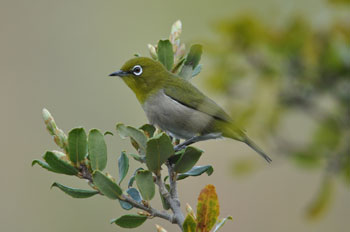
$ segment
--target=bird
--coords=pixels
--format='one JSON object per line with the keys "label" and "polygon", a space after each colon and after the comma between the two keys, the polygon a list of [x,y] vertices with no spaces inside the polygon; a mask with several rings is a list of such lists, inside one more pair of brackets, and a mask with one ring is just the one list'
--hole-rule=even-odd
{"label": "bird", "polygon": [[233,139],[245,143],[270,163],[272,160],[262,149],[258,147],[221,107],[192,84],[188,81],[167,70],[164,65],[157,61],[147,57],[136,57],[129,60],[117,71],[110,74],[109,76],[119,76],[133,92],[140,103],[150,123],[164,131],[174,138],[185,140],[175,147],[175,151],[180,150],[196,142],[224,137]]}

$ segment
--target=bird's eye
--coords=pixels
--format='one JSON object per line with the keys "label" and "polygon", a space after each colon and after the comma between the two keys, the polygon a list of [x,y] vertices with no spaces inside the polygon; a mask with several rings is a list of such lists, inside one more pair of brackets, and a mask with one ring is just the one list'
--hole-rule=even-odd
{"label": "bird's eye", "polygon": [[132,70],[132,73],[137,76],[141,75],[143,71],[141,66],[139,65],[135,65]]}

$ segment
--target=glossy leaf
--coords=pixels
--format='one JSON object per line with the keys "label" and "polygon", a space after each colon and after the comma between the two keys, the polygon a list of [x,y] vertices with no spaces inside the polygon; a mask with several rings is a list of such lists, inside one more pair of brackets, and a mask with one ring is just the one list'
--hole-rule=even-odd
{"label": "glossy leaf", "polygon": [[146,221],[147,217],[148,216],[140,215],[124,215],[120,217],[111,221],[111,223],[114,223],[123,228],[135,228],[141,225]]}
{"label": "glossy leaf", "polygon": [[85,130],[82,128],[74,128],[69,132],[68,137],[68,143],[69,157],[72,162],[76,164],[80,163],[86,157],[87,153],[87,136]]}
{"label": "glossy leaf", "polygon": [[171,70],[174,62],[174,58],[173,47],[170,41],[168,40],[161,40],[158,42],[157,53],[159,62],[161,62],[166,68],[169,72]]}
{"label": "glossy leaf", "polygon": [[183,225],[183,231],[186,232],[196,232],[196,229],[197,223],[193,216],[190,214],[188,214],[185,219]]}
{"label": "glossy leaf", "polygon": [[192,169],[195,164],[196,164],[203,152],[203,151],[200,150],[194,147],[187,147],[184,152],[176,163],[174,167],[174,171],[178,173],[183,173],[188,171]]}
{"label": "glossy leaf", "polygon": [[151,200],[154,196],[155,192],[155,185],[153,179],[152,173],[151,172],[146,170],[141,170],[143,171],[138,171],[135,177],[136,183],[139,190],[143,199],[147,201]]}
{"label": "glossy leaf", "polygon": [[232,218],[233,217],[229,216],[225,218],[220,220],[216,225],[213,231],[214,232],[218,232],[221,227],[225,224],[227,220],[232,220]]}
{"label": "glossy leaf", "polygon": [[56,187],[63,191],[65,193],[69,195],[74,198],[87,198],[95,195],[99,193],[98,191],[94,190],[86,190],[74,188],[68,187],[60,184],[56,182],[54,182],[51,187]]}
{"label": "glossy leaf", "polygon": [[119,177],[119,186],[120,184],[127,174],[129,167],[129,160],[125,153],[126,152],[122,152],[118,160]]}
{"label": "glossy leaf", "polygon": [[122,194],[122,189],[112,180],[101,172],[97,170],[93,173],[92,178],[93,178],[93,182],[98,189],[106,196],[112,199],[118,199]]}
{"label": "glossy leaf", "polygon": [[145,155],[146,151],[146,147],[147,139],[143,132],[140,130],[133,127],[127,126],[126,126],[123,124],[117,124],[116,127],[116,129],[121,137],[124,138],[129,137],[134,140],[137,144],[138,145],[137,149],[139,148],[141,152],[141,154]]}
{"label": "glossy leaf", "polygon": [[162,133],[148,140],[147,144],[146,155],[146,164],[149,170],[156,173],[157,172],[161,169],[161,166],[174,152],[173,146],[170,139],[165,133]]}
{"label": "glossy leaf", "polygon": [[93,171],[95,170],[99,170],[101,171],[105,169],[107,162],[107,147],[104,138],[103,134],[98,130],[97,129],[93,129],[89,132],[88,141],[88,150],[89,158],[91,162],[91,167]]}
{"label": "glossy leaf", "polygon": [[198,198],[197,209],[197,230],[204,232],[209,232],[211,229],[215,224],[219,215],[219,205],[218,198],[215,189],[216,188],[212,185],[207,185],[201,192]]}
{"label": "glossy leaf", "polygon": [[181,180],[187,178],[189,176],[198,176],[204,173],[207,173],[208,177],[209,176],[213,173],[213,169],[211,165],[207,165],[205,166],[196,166],[194,167],[189,171],[178,175],[177,180]]}
{"label": "glossy leaf", "polygon": [[78,170],[69,163],[69,161],[64,160],[62,157],[57,154],[56,154],[53,152],[47,151],[43,157],[47,164],[54,170],[58,173],[70,175],[74,175],[78,174]]}
{"label": "glossy leaf", "polygon": [[53,172],[58,173],[60,172],[58,172],[49,166],[46,162],[39,160],[33,160],[32,162],[32,166],[34,166],[36,164],[40,165],[42,168],[47,169],[47,170]]}
{"label": "glossy leaf", "polygon": [[196,66],[192,73],[192,77],[194,77],[198,75],[201,71],[202,69],[202,65],[200,64]]}
{"label": "glossy leaf", "polygon": [[155,133],[156,129],[153,125],[149,124],[145,124],[138,129],[141,129],[143,132],[144,130],[145,135],[149,138],[153,137],[154,133]]}

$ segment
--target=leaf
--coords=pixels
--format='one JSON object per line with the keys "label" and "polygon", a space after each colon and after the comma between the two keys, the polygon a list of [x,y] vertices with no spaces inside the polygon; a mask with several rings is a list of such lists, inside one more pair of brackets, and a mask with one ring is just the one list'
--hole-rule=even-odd
{"label": "leaf", "polygon": [[129,160],[125,153],[126,152],[122,152],[118,160],[119,177],[119,186],[120,184],[127,174],[129,167]]}
{"label": "leaf", "polygon": [[47,164],[54,170],[58,173],[70,175],[74,175],[78,174],[78,170],[74,167],[67,161],[62,159],[62,157],[57,154],[56,154],[53,152],[47,151],[43,157]]}
{"label": "leaf", "polygon": [[99,193],[98,191],[94,190],[86,190],[74,188],[68,187],[60,184],[56,182],[55,182],[51,185],[51,189],[53,187],[57,187],[65,193],[69,195],[74,198],[87,198],[95,195]]}
{"label": "leaf", "polygon": [[215,189],[216,188],[212,185],[207,185],[201,192],[198,198],[197,209],[197,230],[204,232],[209,232],[211,229],[215,224],[219,215],[219,205],[218,198]]}
{"label": "leaf", "polygon": [[206,172],[209,177],[213,172],[213,167],[211,165],[207,165],[205,166],[197,166],[193,167],[190,171],[178,175],[177,180],[181,180],[187,178],[189,176],[198,176]]}
{"label": "leaf", "polygon": [[202,65],[200,64],[196,66],[192,73],[192,77],[194,77],[198,75],[201,71],[202,69]]}
{"label": "leaf", "polygon": [[137,144],[139,149],[140,149],[142,155],[145,155],[146,151],[146,147],[147,139],[143,132],[140,130],[133,127],[127,126],[126,126],[123,124],[117,124],[116,127],[116,129],[119,134],[123,139],[127,137],[129,137],[134,140]]}
{"label": "leaf", "polygon": [[104,134],[104,136],[109,135],[114,136],[114,134],[110,131],[106,131]]}
{"label": "leaf", "polygon": [[32,166],[34,166],[36,164],[40,165],[42,168],[47,169],[47,170],[53,172],[58,173],[60,172],[58,172],[52,168],[46,163],[40,160],[33,160],[32,162]]}
{"label": "leaf", "polygon": [[98,170],[95,170],[92,176],[93,180],[93,182],[95,185],[101,192],[102,193],[111,199],[118,199],[122,194],[122,189],[113,181],[108,177]]}
{"label": "leaf", "polygon": [[183,225],[183,231],[186,232],[195,232],[196,230],[197,223],[196,221],[191,214],[188,214],[185,219]]}
{"label": "leaf", "polygon": [[157,53],[159,62],[163,64],[166,68],[169,72],[170,71],[173,65],[174,61],[174,57],[173,48],[171,42],[168,40],[161,40],[158,42]]}
{"label": "leaf", "polygon": [[120,206],[125,210],[129,210],[133,208],[133,206],[129,203],[125,201],[119,199]]}
{"label": "leaf", "polygon": [[128,184],[128,188],[132,187],[133,184],[135,180],[135,177],[138,171],[143,170],[145,170],[143,168],[139,168],[137,169],[136,169],[129,181]]}
{"label": "leaf", "polygon": [[146,155],[146,164],[149,170],[156,173],[157,172],[161,169],[161,166],[174,152],[173,146],[170,139],[165,133],[162,133],[152,138],[147,142]]}
{"label": "leaf", "polygon": [[[179,74],[179,76],[183,77],[184,79],[189,80],[193,75],[194,77],[193,73],[199,62],[201,58],[202,52],[202,45],[196,44],[195,44],[191,46],[190,51],[187,56],[186,59],[186,60]],[[199,70],[195,70],[197,75],[200,70],[200,67]]]}
{"label": "leaf", "polygon": [[196,164],[203,152],[203,151],[193,147],[186,147],[185,152],[184,152],[176,163],[174,167],[174,171],[178,173],[183,173],[189,171]]}
{"label": "leaf", "polygon": [[232,217],[231,216],[227,216],[226,218],[219,220],[219,222],[217,223],[213,232],[215,232],[219,231],[220,228],[224,225],[227,220],[232,220]]}
{"label": "leaf", "polygon": [[89,158],[91,162],[91,167],[93,171],[95,170],[99,170],[101,171],[105,169],[107,162],[107,147],[104,138],[103,134],[98,130],[97,129],[93,129],[89,131],[88,140],[88,148]]}
{"label": "leaf", "polygon": [[74,128],[69,132],[68,137],[68,141],[69,159],[75,164],[77,164],[81,162],[86,157],[87,153],[87,136],[85,130],[82,128]]}
{"label": "leaf", "polygon": [[132,154],[129,154],[133,159],[139,162],[144,163],[145,162],[145,158],[140,156],[136,154],[130,153]]}
{"label": "leaf", "polygon": [[120,217],[111,221],[111,224],[114,223],[123,228],[135,228],[141,225],[146,221],[147,217],[148,216],[140,215],[124,215]]}
{"label": "leaf", "polygon": [[[130,197],[134,199],[136,201],[140,203],[141,203],[142,200],[140,195],[136,188],[131,188],[126,191]],[[122,208],[126,210],[129,210],[133,208],[133,206],[129,203],[125,201],[121,200],[119,200],[119,202]]]}
{"label": "leaf", "polygon": [[127,190],[126,191],[130,197],[134,199],[136,201],[140,203],[141,203],[142,200],[139,192],[136,188],[130,188]]}
{"label": "leaf", "polygon": [[149,124],[145,124],[138,129],[140,129],[144,131],[145,135],[149,138],[153,137],[154,133],[155,133],[156,129],[153,125]]}
{"label": "leaf", "polygon": [[151,200],[154,197],[155,193],[155,185],[153,179],[152,173],[151,172],[146,170],[141,170],[143,171],[138,171],[135,177],[136,183],[139,190],[143,199],[147,201]]}

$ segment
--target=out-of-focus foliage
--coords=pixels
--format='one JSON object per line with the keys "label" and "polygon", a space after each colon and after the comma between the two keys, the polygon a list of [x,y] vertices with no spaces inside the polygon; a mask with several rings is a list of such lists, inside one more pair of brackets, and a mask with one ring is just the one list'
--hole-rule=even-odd
{"label": "out-of-focus foliage", "polygon": [[[220,39],[219,43],[209,43],[207,50],[211,57],[210,63],[214,66],[206,81],[209,88],[228,99],[229,104],[233,117],[241,126],[262,139],[276,145],[275,154],[284,154],[296,162],[299,166],[307,168],[313,167],[320,168],[327,173],[327,178],[337,176],[343,179],[346,184],[350,184],[350,87],[350,22],[335,22],[330,27],[321,29],[314,28],[309,22],[301,18],[295,18],[281,28],[273,27],[263,24],[261,20],[253,16],[246,15],[235,19],[221,22],[217,28]],[[293,132],[307,139],[302,144],[289,141],[290,134],[284,133],[282,125],[288,123],[288,118],[295,113],[301,114],[303,118],[313,122],[315,128],[311,130],[309,127]],[[329,190],[321,189],[318,202],[320,206],[327,200]],[[309,216],[316,217],[317,213],[322,211],[322,207],[315,206]],[[243,172],[251,168],[244,165]],[[331,185],[323,185],[330,189]]]}

